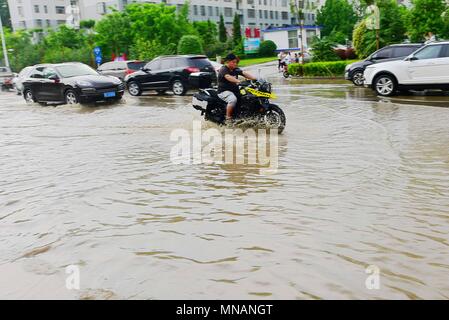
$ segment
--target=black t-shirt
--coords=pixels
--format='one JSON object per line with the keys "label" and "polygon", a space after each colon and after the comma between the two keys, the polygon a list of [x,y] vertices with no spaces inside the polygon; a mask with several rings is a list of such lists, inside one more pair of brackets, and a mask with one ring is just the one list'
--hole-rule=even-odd
{"label": "black t-shirt", "polygon": [[239,75],[243,76],[243,71],[239,68],[237,68],[231,71],[227,66],[222,66],[218,74],[218,93],[220,93],[226,91],[230,91],[236,93],[234,94],[238,94],[239,90],[238,89],[238,85],[234,83],[228,81],[224,76],[228,74],[235,77],[237,79]]}

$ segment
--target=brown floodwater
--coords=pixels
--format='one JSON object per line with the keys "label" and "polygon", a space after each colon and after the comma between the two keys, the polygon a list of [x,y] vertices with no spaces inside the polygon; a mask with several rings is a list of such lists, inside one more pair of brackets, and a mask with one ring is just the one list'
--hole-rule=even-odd
{"label": "brown floodwater", "polygon": [[[261,174],[255,165],[173,164],[170,160],[170,133],[176,129],[192,130],[192,120],[201,120],[199,113],[188,105],[192,97],[157,96],[128,97],[119,105],[44,107],[26,104],[12,93],[0,94],[0,298],[163,299],[449,299],[449,110],[449,96],[415,94],[380,100],[367,89],[354,87],[345,82],[307,82],[276,77],[274,81],[279,104],[285,109],[288,127],[278,140],[278,170],[272,174]],[[80,272],[80,290],[66,290],[67,265],[78,265]],[[369,264],[380,269],[380,289],[370,291],[365,284]]]}

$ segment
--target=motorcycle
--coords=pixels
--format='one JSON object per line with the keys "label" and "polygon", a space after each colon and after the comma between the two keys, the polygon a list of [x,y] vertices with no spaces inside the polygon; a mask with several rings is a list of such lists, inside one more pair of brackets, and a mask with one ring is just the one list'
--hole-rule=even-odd
{"label": "motorcycle", "polygon": [[[240,83],[239,88],[240,93],[237,104],[233,112],[233,117],[234,121],[248,122],[253,121],[257,124],[262,124],[270,128],[277,129],[278,133],[282,133],[286,124],[286,118],[282,109],[277,105],[270,103],[270,99],[275,99],[276,95],[271,92],[271,83],[264,80],[246,81]],[[201,111],[201,115],[207,120],[215,123],[221,125],[225,124],[226,114],[226,102],[220,99],[216,90],[211,88],[206,89],[202,89],[197,93],[193,95],[192,104],[195,109]]]}

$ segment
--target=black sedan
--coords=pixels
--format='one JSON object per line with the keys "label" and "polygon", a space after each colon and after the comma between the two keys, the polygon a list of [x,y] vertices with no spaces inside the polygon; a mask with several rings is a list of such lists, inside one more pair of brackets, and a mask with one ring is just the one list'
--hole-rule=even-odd
{"label": "black sedan", "polygon": [[56,103],[74,104],[113,100],[120,100],[124,93],[125,86],[120,79],[110,76],[103,76],[85,64],[79,63],[62,63],[60,64],[50,64],[33,66],[33,70],[23,84],[23,94],[26,101],[30,103],[37,102],[41,104]]}

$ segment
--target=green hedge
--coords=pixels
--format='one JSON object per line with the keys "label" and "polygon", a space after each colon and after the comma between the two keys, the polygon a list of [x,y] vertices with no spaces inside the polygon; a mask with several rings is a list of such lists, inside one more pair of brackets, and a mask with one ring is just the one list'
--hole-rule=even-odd
{"label": "green hedge", "polygon": [[294,63],[289,65],[288,68],[289,73],[296,76],[313,77],[333,77],[344,76],[344,71],[346,66],[356,61],[354,60],[345,60],[343,61],[321,62],[315,62],[303,64]]}

